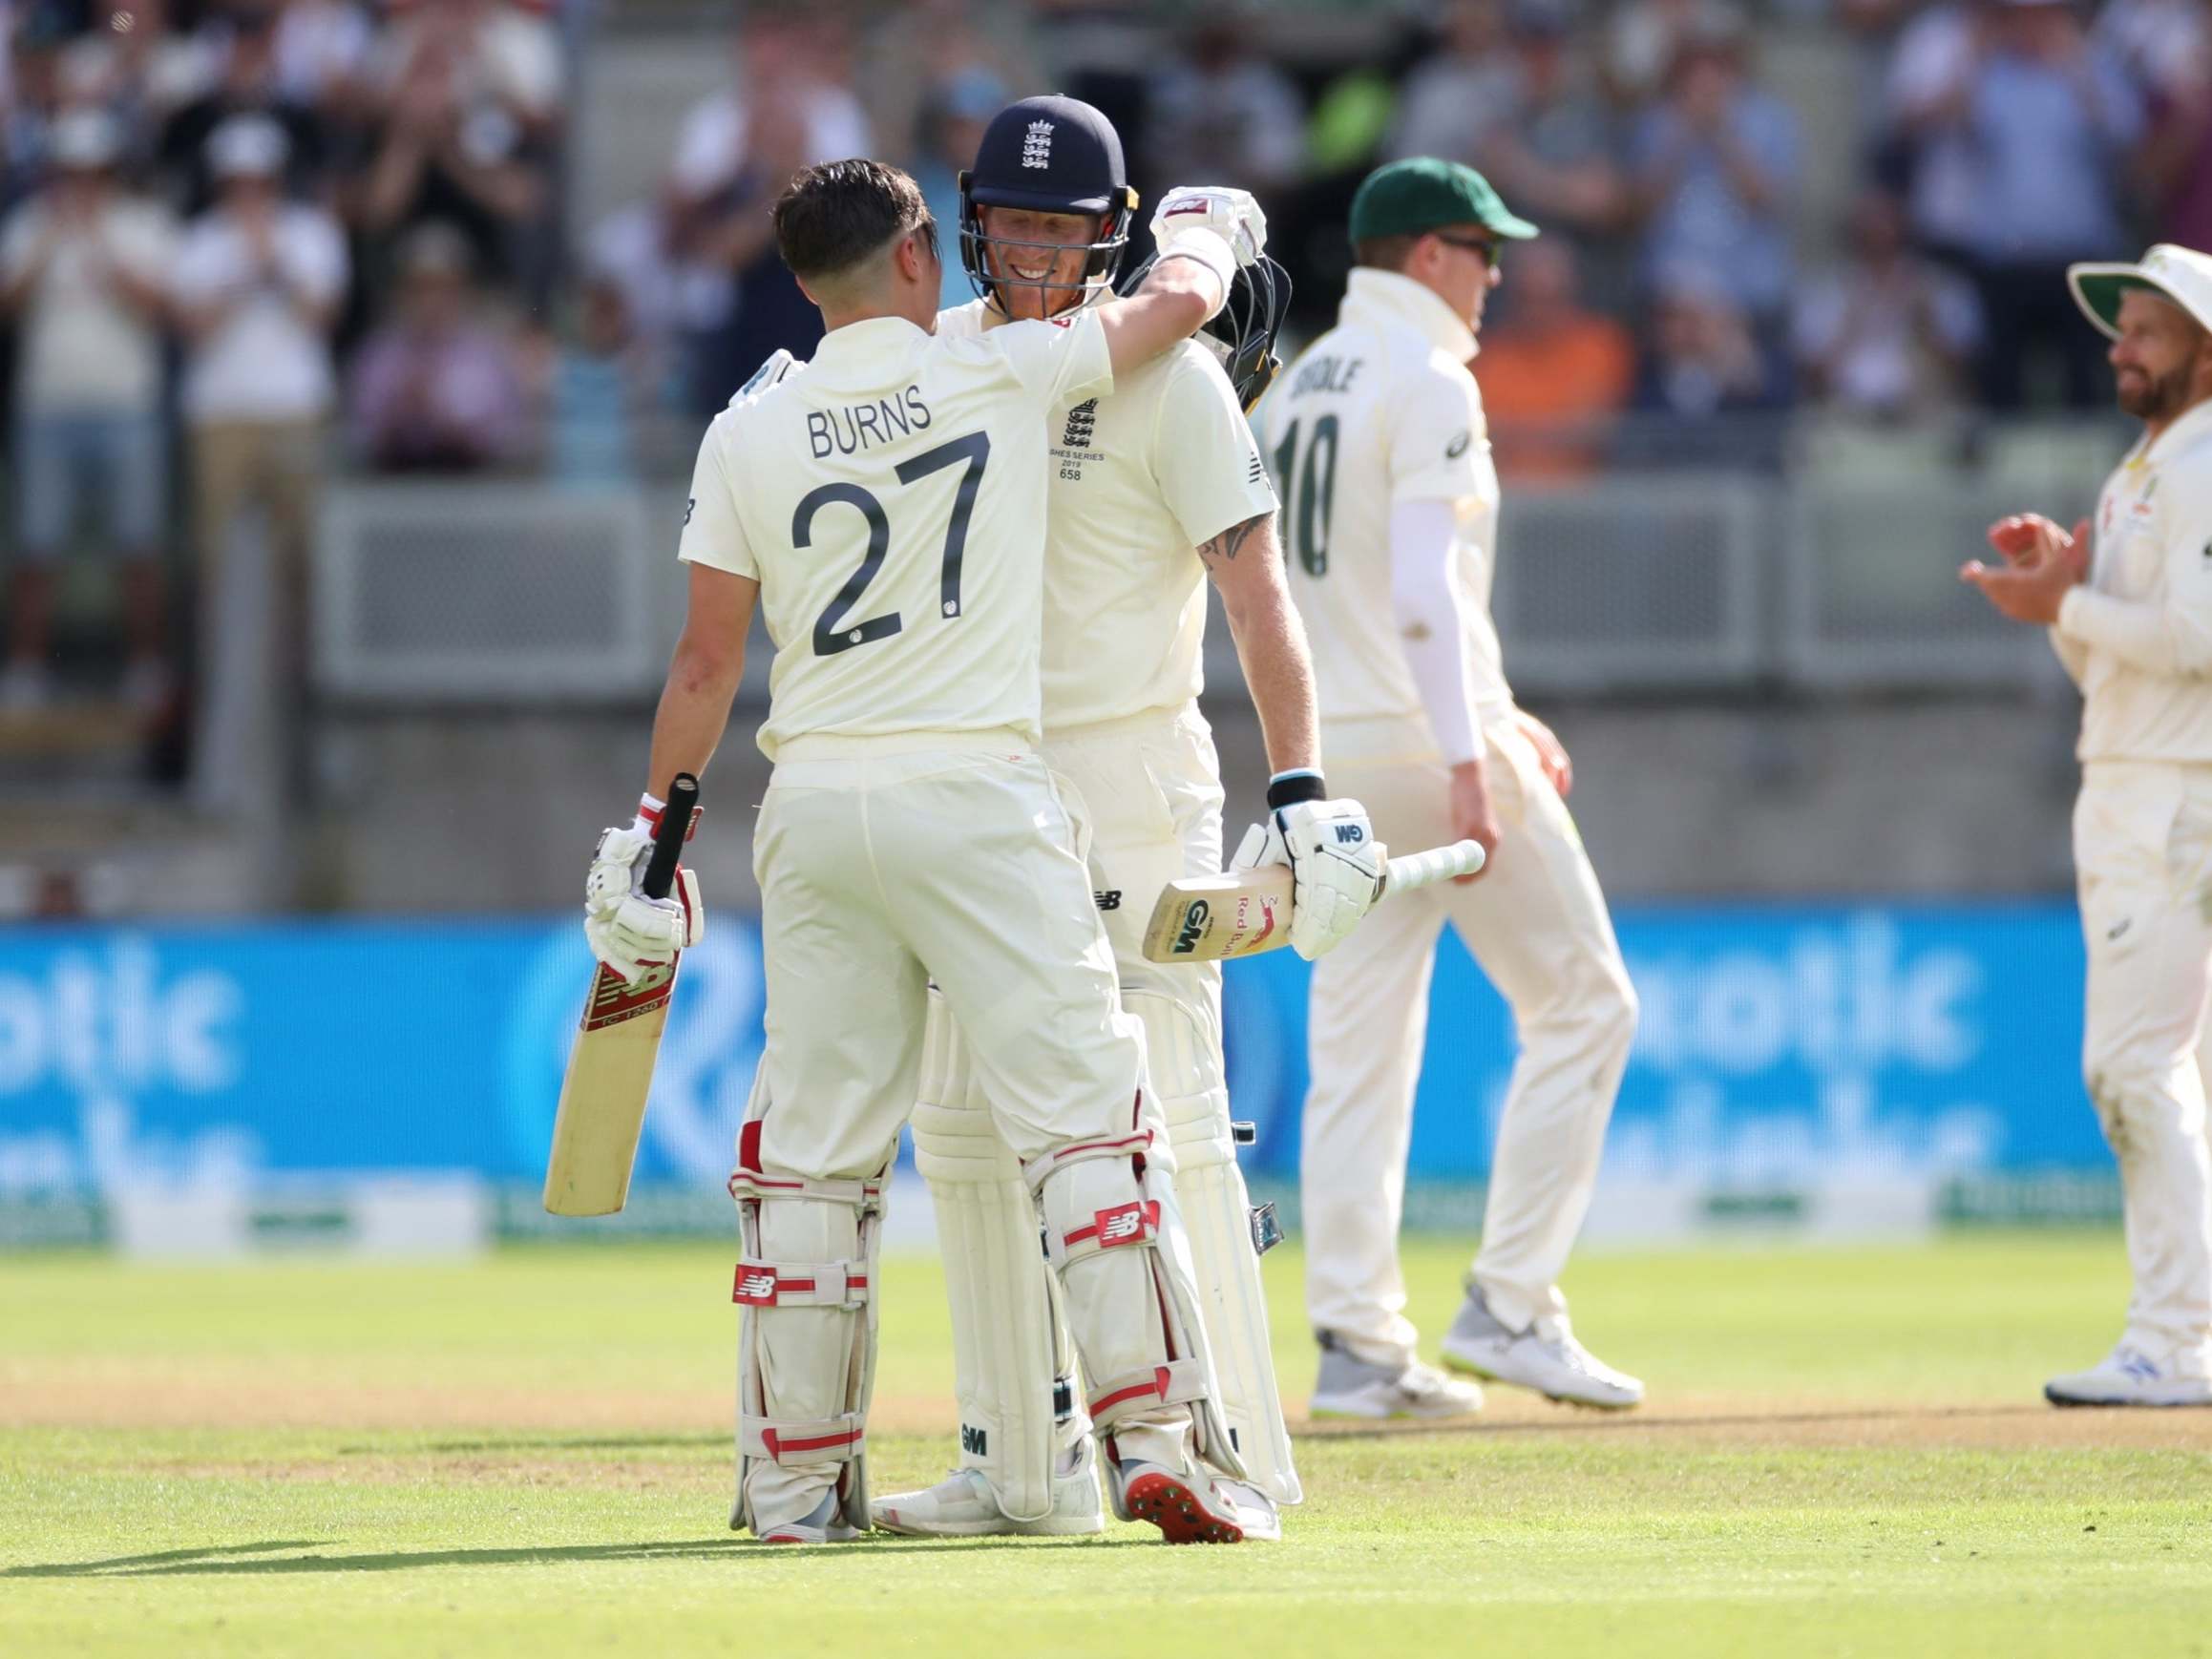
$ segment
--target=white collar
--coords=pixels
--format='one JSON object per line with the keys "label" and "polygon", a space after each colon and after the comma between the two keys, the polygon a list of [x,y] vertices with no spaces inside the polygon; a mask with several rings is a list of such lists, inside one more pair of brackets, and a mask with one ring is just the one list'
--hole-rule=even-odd
{"label": "white collar", "polygon": [[1431,288],[1400,273],[1369,267],[1353,268],[1339,316],[1344,322],[1359,311],[1377,313],[1417,329],[1425,339],[1458,362],[1464,363],[1478,351],[1476,335]]}
{"label": "white collar", "polygon": [[2189,408],[2161,432],[2156,441],[2138,448],[2137,457],[2147,462],[2160,460],[2212,433],[2212,399],[2207,399]]}
{"label": "white collar", "polygon": [[823,335],[809,365],[815,369],[834,371],[850,364],[874,368],[890,355],[926,342],[930,336],[915,324],[902,317],[885,315],[867,318],[841,326]]}

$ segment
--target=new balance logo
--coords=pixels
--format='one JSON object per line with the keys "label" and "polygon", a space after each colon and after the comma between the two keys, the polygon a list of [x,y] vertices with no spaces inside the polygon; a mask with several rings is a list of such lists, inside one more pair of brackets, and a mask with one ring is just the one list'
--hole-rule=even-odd
{"label": "new balance logo", "polygon": [[1338,844],[1356,844],[1363,841],[1364,833],[1360,826],[1354,824],[1340,824],[1336,827],[1336,836]]}
{"label": "new balance logo", "polygon": [[1104,890],[1094,892],[1094,903],[1097,909],[1103,912],[1116,911],[1120,909],[1123,898],[1123,890]]}
{"label": "new balance logo", "polygon": [[1194,900],[1186,912],[1186,918],[1173,948],[1174,954],[1190,954],[1203,934],[1210,913],[1209,905],[1203,900]]}
{"label": "new balance logo", "polygon": [[1250,457],[1247,477],[1248,483],[1259,483],[1264,475],[1264,468],[1260,457],[1255,451]]}
{"label": "new balance logo", "polygon": [[960,1441],[963,1454],[980,1458],[987,1457],[987,1432],[982,1428],[963,1423],[960,1428]]}
{"label": "new balance logo", "polygon": [[1103,1250],[1126,1245],[1142,1240],[1148,1233],[1147,1207],[1141,1203],[1133,1203],[1114,1209],[1096,1212],[1095,1219],[1098,1247]]}
{"label": "new balance logo", "polygon": [[741,1270],[737,1278],[733,1298],[736,1303],[751,1306],[772,1306],[777,1298],[777,1277],[772,1270]]}
{"label": "new balance logo", "polygon": [[1041,119],[1030,123],[1024,140],[1022,164],[1026,169],[1047,170],[1050,165],[1054,122]]}
{"label": "new balance logo", "polygon": [[1064,449],[1085,449],[1092,443],[1095,431],[1097,399],[1093,398],[1075,406],[1069,411],[1062,442]]}

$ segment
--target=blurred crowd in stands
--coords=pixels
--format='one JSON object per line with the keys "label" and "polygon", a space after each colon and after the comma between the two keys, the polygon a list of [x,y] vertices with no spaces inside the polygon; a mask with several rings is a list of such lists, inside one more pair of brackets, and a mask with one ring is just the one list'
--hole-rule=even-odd
{"label": "blurred crowd in stands", "polygon": [[[151,710],[173,686],[164,571],[208,572],[242,513],[258,508],[287,568],[301,569],[327,472],[534,472],[584,485],[637,477],[655,430],[689,436],[773,346],[809,350],[818,325],[774,254],[766,205],[798,165],[865,152],[906,163],[948,225],[980,125],[1009,96],[1051,87],[1089,98],[1118,122],[1145,195],[1176,180],[1238,182],[1261,194],[1298,289],[1297,326],[1325,326],[1341,287],[1344,210],[1361,174],[1385,158],[1432,153],[1476,163],[1547,236],[1511,253],[1477,363],[1502,463],[1522,479],[1566,483],[1610,466],[1776,466],[1787,410],[1814,408],[1886,423],[1940,411],[2099,408],[2110,401],[2099,339],[2074,316],[2060,275],[2069,260],[2130,256],[2154,238],[2212,247],[2212,25],[2197,0],[1779,0],[1754,14],[1726,0],[1465,0],[1348,8],[1370,50],[1342,55],[1282,51],[1277,8],[965,0],[738,5],[709,48],[727,67],[719,89],[684,114],[659,187],[590,223],[569,214],[575,84],[623,0],[0,0],[0,305],[8,330],[8,618],[0,712],[48,701],[56,564],[95,547],[120,572],[124,695]],[[1811,31],[1850,69],[1853,131],[1812,130],[1770,71],[1769,47]],[[1842,223],[1803,222],[1808,146],[1851,145],[1858,184]],[[956,263],[945,301],[971,297]]]}

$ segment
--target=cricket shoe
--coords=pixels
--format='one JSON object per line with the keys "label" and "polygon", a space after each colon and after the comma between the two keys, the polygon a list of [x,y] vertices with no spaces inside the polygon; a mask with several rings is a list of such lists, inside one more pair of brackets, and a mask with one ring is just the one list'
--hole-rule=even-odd
{"label": "cricket shoe", "polygon": [[1376,1420],[1400,1419],[1442,1420],[1476,1415],[1482,1410],[1485,1396],[1478,1385],[1450,1377],[1419,1360],[1398,1365],[1373,1363],[1342,1348],[1330,1333],[1321,1333],[1321,1361],[1308,1414],[1315,1418]]}
{"label": "cricket shoe", "polygon": [[1441,1345],[1446,1367],[1489,1380],[1526,1387],[1557,1401],[1609,1410],[1625,1410],[1641,1402],[1645,1390],[1641,1380],[1605,1365],[1576,1340],[1564,1317],[1549,1334],[1533,1324],[1516,1333],[1495,1317],[1480,1289],[1472,1287]]}
{"label": "cricket shoe", "polygon": [[814,1507],[800,1518],[757,1528],[757,1537],[765,1544],[817,1544],[853,1541],[860,1536],[859,1530],[841,1520],[838,1497],[833,1487],[826,1490]]}
{"label": "cricket shoe", "polygon": [[1043,1517],[1025,1521],[1010,1518],[1001,1507],[986,1477],[975,1468],[957,1469],[932,1487],[874,1500],[870,1508],[875,1527],[902,1535],[928,1537],[1018,1536],[1078,1536],[1101,1533],[1105,1525],[1090,1440],[1086,1436],[1078,1445],[1071,1469],[1054,1480],[1052,1509]]}
{"label": "cricket shoe", "polygon": [[1279,1514],[1273,1501],[1249,1483],[1201,1471],[1175,1470],[1158,1463],[1130,1459],[1107,1468],[1118,1515],[1156,1526],[1168,1544],[1233,1544],[1250,1541],[1277,1542],[1281,1536]]}
{"label": "cricket shoe", "polygon": [[2199,1407],[2212,1405],[2212,1380],[2200,1365],[2192,1367],[2157,1359],[2138,1345],[2124,1339],[2103,1361],[2087,1371],[2054,1377],[2045,1384],[2044,1395],[2052,1404],[2064,1407]]}

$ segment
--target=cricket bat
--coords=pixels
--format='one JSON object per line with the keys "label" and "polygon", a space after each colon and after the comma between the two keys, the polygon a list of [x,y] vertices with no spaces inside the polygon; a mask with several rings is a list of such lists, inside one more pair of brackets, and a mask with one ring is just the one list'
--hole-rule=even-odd
{"label": "cricket bat", "polygon": [[[1201,962],[1249,956],[1288,944],[1294,880],[1288,866],[1267,866],[1170,882],[1163,889],[1148,923],[1141,949],[1147,960],[1158,962]],[[1464,840],[1435,850],[1388,859],[1380,896],[1479,872],[1485,859],[1480,843]]]}
{"label": "cricket bat", "polygon": [[[543,1193],[543,1208],[555,1215],[588,1216],[617,1213],[625,1204],[650,1087],[680,963],[674,956],[631,983],[604,964],[598,964],[562,1087]],[[695,813],[699,791],[695,776],[679,772],[670,787],[642,886],[646,897],[666,898],[672,888],[682,849]]]}

